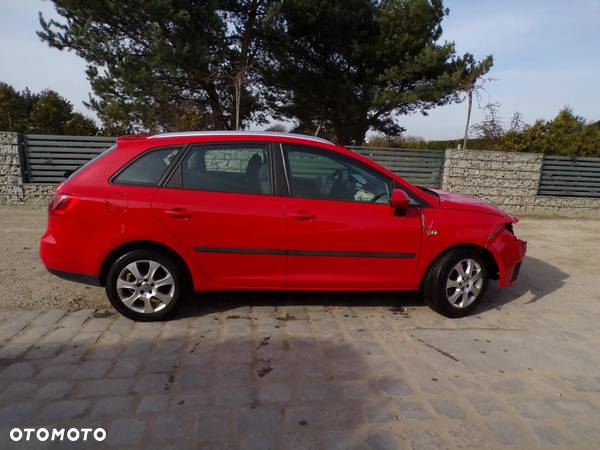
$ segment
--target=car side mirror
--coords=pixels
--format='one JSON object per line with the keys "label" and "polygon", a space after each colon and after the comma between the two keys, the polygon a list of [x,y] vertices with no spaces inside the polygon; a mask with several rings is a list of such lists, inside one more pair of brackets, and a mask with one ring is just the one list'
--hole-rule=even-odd
{"label": "car side mirror", "polygon": [[409,207],[409,198],[405,191],[397,188],[392,190],[391,198],[390,203],[391,207],[395,209],[399,212],[405,212]]}

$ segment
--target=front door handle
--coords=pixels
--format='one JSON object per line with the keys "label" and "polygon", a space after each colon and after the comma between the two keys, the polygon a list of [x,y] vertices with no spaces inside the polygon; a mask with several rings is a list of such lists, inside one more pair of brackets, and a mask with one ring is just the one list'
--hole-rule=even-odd
{"label": "front door handle", "polygon": [[316,215],[313,214],[308,211],[304,210],[300,210],[295,213],[290,213],[289,216],[298,220],[305,221],[312,220],[316,219]]}
{"label": "front door handle", "polygon": [[189,218],[193,215],[191,212],[183,208],[175,208],[168,210],[164,210],[165,214],[169,215],[170,217],[177,218],[183,218],[181,219]]}

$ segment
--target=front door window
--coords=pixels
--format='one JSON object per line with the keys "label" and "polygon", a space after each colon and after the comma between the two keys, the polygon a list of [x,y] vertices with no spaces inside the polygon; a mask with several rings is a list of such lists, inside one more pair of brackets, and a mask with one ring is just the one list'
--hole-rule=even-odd
{"label": "front door window", "polygon": [[390,194],[393,188],[392,180],[378,173],[367,166],[337,154],[299,145],[282,144],[286,154],[291,193],[292,197],[371,203],[388,203]]}

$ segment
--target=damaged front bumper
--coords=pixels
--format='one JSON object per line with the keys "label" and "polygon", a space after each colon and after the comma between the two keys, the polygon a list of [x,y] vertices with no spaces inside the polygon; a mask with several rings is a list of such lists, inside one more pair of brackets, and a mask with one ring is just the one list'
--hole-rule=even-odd
{"label": "damaged front bumper", "polygon": [[527,249],[527,242],[517,238],[511,230],[505,229],[497,235],[493,241],[488,246],[488,248],[495,258],[498,266],[499,276],[498,287],[511,287],[518,277]]}

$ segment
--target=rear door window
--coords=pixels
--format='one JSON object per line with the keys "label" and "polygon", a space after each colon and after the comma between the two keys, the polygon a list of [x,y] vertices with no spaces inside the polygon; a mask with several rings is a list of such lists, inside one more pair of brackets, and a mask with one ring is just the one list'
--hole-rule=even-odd
{"label": "rear door window", "polygon": [[159,182],[177,155],[180,149],[179,147],[169,147],[146,152],[132,162],[122,170],[113,178],[112,182],[118,184],[122,184],[148,186],[156,186]]}
{"label": "rear door window", "polygon": [[182,188],[222,192],[254,194],[273,194],[269,144],[255,143],[246,144],[230,143],[224,144],[197,145],[192,147],[186,156],[182,164]]}

